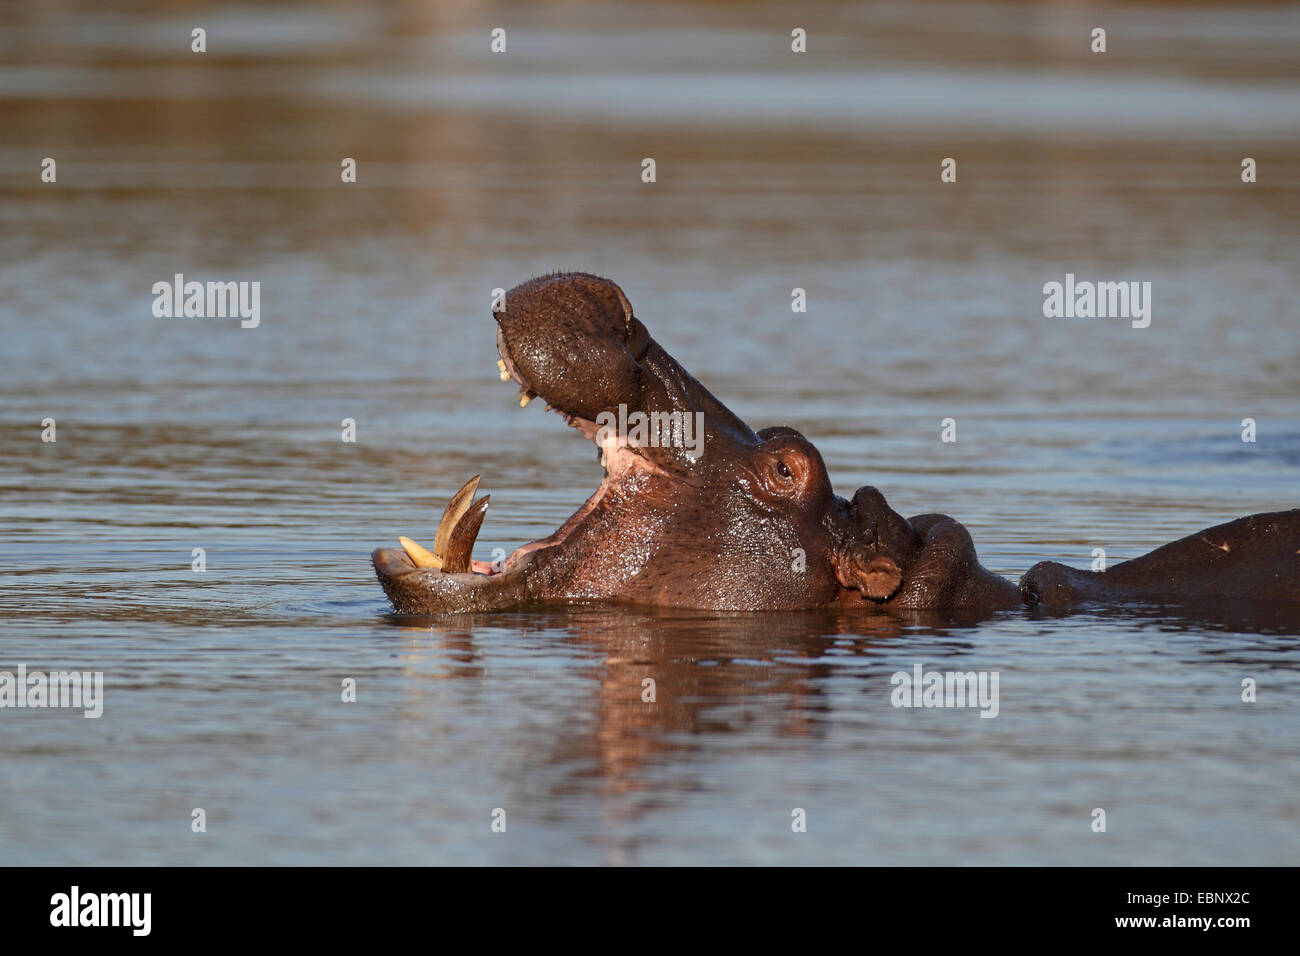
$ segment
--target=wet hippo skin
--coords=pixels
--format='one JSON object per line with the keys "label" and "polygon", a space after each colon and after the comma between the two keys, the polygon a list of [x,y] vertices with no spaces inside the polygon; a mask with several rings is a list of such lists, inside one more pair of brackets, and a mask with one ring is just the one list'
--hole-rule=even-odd
{"label": "wet hippo skin", "polygon": [[754,431],[698,382],[652,338],[620,288],[609,280],[582,273],[559,273],[533,279],[507,292],[504,310],[496,314],[501,378],[519,385],[521,406],[537,397],[598,446],[605,473],[599,489],[550,537],[518,547],[499,567],[473,560],[470,552],[487,508],[485,499],[475,502],[476,476],[451,500],[431,551],[405,538],[402,548],[378,548],[371,557],[377,576],[397,612],[415,614],[482,611],[548,602],[601,601],[667,607],[754,611],[846,606],[886,610],[953,609],[996,610],[1028,604],[1062,608],[1089,601],[1196,598],[1217,594],[1258,600],[1300,601],[1300,510],[1257,515],[1211,528],[1096,574],[1046,562],[1033,567],[1018,585],[980,566],[970,534],[954,519],[934,513],[903,519],[875,488],[863,487],[848,502],[834,494],[820,453],[799,431],[783,426]]}
{"label": "wet hippo skin", "polygon": [[961,524],[944,515],[923,515],[906,520],[891,510],[877,490],[865,487],[856,493],[852,507],[856,526],[843,553],[852,555],[855,568],[865,568],[872,560],[884,555],[902,570],[899,589],[880,603],[883,607],[996,609],[1022,604],[1060,610],[1079,604],[1144,600],[1173,602],[1217,597],[1266,601],[1300,602],[1300,510],[1253,515],[1201,531],[1103,571],[1078,570],[1055,562],[1039,562],[1022,577],[1018,588],[979,565],[971,538]]}
{"label": "wet hippo skin", "polygon": [[1248,516],[1192,534],[1146,554],[1098,572],[1075,569],[1053,562],[1039,562],[1021,578],[1021,589],[1027,603],[1040,603],[1049,608],[1064,608],[1087,602],[1112,602],[1137,599],[1172,600],[1183,598],[1244,598],[1263,601],[1300,601],[1300,509]]}

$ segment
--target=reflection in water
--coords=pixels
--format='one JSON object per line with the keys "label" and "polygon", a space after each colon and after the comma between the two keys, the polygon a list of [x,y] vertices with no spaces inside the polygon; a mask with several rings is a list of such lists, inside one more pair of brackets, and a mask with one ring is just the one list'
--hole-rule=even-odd
{"label": "reflection in water", "polygon": [[[868,609],[856,614],[831,611],[738,614],[583,607],[434,619],[431,627],[412,626],[417,617],[390,615],[387,620],[417,641],[431,636],[442,665],[432,672],[417,667],[408,674],[480,681],[486,674],[475,642],[490,641],[505,627],[523,625],[520,633],[546,632],[581,646],[590,660],[581,670],[593,687],[571,702],[573,713],[552,743],[526,754],[524,772],[550,767],[571,768],[577,778],[598,778],[606,826],[653,812],[659,801],[608,799],[631,793],[654,795],[659,786],[658,769],[670,762],[702,753],[701,737],[744,736],[759,722],[774,739],[795,739],[822,736],[835,708],[823,685],[836,672],[887,687],[890,669],[879,648],[906,635],[911,640],[927,639],[947,655],[959,655],[967,642],[959,636],[972,620],[957,621],[951,615],[911,612],[899,617]],[[555,798],[585,789],[582,779],[561,778],[550,790]],[[430,649],[423,646],[416,659],[422,659]]]}
{"label": "reflection in water", "polygon": [[[998,620],[1044,621],[1055,617],[1040,610],[978,614],[921,612],[883,613],[874,609],[744,614],[578,606],[509,613],[426,618],[389,614],[386,619],[421,644],[431,636],[441,665],[433,672],[418,666],[410,676],[480,680],[489,674],[475,645],[498,639],[503,626],[523,636],[543,632],[584,649],[583,675],[594,685],[571,703],[574,714],[559,737],[526,757],[529,765],[574,768],[575,775],[598,777],[603,794],[656,791],[657,767],[715,748],[717,736],[746,735],[758,724],[775,741],[824,736],[836,717],[836,699],[825,690],[832,678],[846,677],[865,693],[886,695],[899,658],[927,662],[947,670],[971,670],[965,658],[981,638],[980,626]],[[1145,621],[1161,632],[1197,635],[1209,631],[1287,636],[1292,640],[1259,642],[1233,650],[1203,642],[1181,648],[1188,664],[1257,666],[1261,653],[1282,655],[1279,665],[1295,670],[1300,620],[1293,605],[1213,603],[1167,607],[1137,604],[1082,613],[1093,622],[1111,620],[1126,628]],[[655,803],[615,802],[613,813],[650,813]],[[582,788],[580,781],[564,779],[554,789],[556,796]],[[423,661],[431,648],[423,645],[415,659]],[[852,693],[849,704],[856,710],[862,705]]]}

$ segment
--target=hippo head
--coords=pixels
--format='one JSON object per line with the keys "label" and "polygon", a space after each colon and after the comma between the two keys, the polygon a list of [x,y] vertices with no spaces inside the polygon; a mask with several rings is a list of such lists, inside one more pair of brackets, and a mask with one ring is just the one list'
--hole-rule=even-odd
{"label": "hippo head", "polygon": [[469,557],[487,502],[473,502],[477,478],[465,486],[448,507],[431,552],[404,538],[402,548],[376,549],[371,560],[394,607],[405,614],[484,610],[535,602],[599,600],[706,609],[755,610],[810,608],[846,600],[886,602],[906,589],[905,569],[915,565],[924,545],[920,534],[888,507],[875,489],[863,489],[849,503],[833,494],[822,456],[798,431],[784,426],[753,432],[653,340],[617,284],[592,275],[565,272],[534,279],[510,290],[497,317],[501,378],[519,383],[521,405],[537,397],[597,445],[606,474],[593,496],[551,536],[518,547],[499,568]]}

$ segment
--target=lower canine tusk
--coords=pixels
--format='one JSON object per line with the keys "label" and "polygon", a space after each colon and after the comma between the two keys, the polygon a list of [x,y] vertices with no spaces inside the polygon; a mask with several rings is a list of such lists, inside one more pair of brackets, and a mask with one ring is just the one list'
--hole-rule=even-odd
{"label": "lower canine tusk", "polygon": [[398,541],[417,567],[441,569],[443,563],[429,551],[410,538],[399,536]]}

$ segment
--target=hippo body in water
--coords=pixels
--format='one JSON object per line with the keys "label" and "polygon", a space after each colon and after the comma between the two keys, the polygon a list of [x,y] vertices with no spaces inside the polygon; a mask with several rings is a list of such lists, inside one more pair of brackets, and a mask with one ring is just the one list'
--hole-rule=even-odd
{"label": "hippo body in water", "polygon": [[1019,587],[979,566],[973,543],[963,526],[945,515],[925,515],[906,520],[892,511],[877,490],[864,487],[853,498],[858,518],[880,529],[874,537],[863,533],[849,539],[860,566],[875,554],[889,555],[899,567],[903,586],[882,604],[899,609],[998,609],[1021,604],[1061,610],[1085,603],[1117,603],[1133,601],[1180,602],[1219,599],[1300,602],[1300,509],[1244,517],[1185,537],[1137,558],[1110,566],[1104,571],[1084,571],[1054,562],[1038,562],[1021,578]]}
{"label": "hippo body in water", "polygon": [[1300,602],[1300,510],[1258,515],[1212,528],[1096,574],[1046,562],[1033,567],[1018,586],[981,566],[966,528],[945,515],[901,517],[874,488],[862,488],[848,502],[833,493],[823,460],[815,447],[791,427],[751,430],[653,340],[617,284],[579,272],[535,278],[511,290],[497,319],[501,377],[519,383],[521,406],[538,396],[599,447],[606,474],[593,496],[551,536],[519,547],[499,568],[470,556],[488,501],[473,502],[477,477],[452,498],[431,551],[403,537],[402,548],[378,548],[371,557],[379,579],[397,612],[415,614],[492,610],[555,601],[611,601],[653,606],[725,610],[782,610],[849,605],[897,610],[938,609],[987,611],[1039,603],[1056,608],[1093,600],[1200,598],[1212,594]]}

